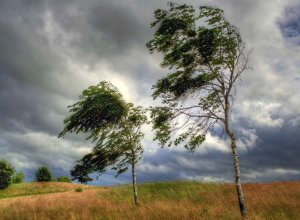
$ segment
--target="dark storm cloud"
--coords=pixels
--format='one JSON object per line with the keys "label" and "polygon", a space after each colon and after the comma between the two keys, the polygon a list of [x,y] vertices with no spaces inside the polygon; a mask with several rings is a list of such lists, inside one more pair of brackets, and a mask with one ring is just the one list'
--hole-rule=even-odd
{"label": "dark storm cloud", "polygon": [[300,4],[298,4],[286,8],[284,14],[285,18],[279,22],[279,25],[282,32],[283,36],[292,42],[296,44],[300,45]]}
{"label": "dark storm cloud", "polygon": [[[300,162],[297,155],[300,155],[300,150],[299,146],[300,138],[298,134],[300,129],[300,124],[294,125],[290,123],[290,119],[287,118],[281,127],[277,128],[263,127],[256,127],[256,132],[259,140],[254,148],[250,149],[246,154],[242,154],[241,159],[243,161],[242,165],[248,175],[245,176],[251,181],[259,181],[264,180],[264,181],[280,179],[290,180],[292,179],[300,179]],[[257,174],[251,175],[252,171]],[[244,124],[245,128],[248,125]]]}
{"label": "dark storm cloud", "polygon": [[[90,0],[86,1],[72,0],[29,0],[17,1],[3,0],[0,4],[0,157],[11,161],[17,169],[24,170],[28,180],[33,179],[35,169],[41,165],[47,165],[52,169],[55,176],[68,174],[75,161],[92,148],[84,135],[70,135],[62,139],[56,139],[63,126],[63,120],[67,115],[67,106],[75,101],[83,89],[102,80],[109,80],[116,84],[129,100],[146,106],[154,104],[151,98],[151,86],[166,72],[159,67],[161,57],[149,54],[145,46],[153,32],[150,27],[154,10],[166,6],[166,1],[104,0]],[[297,36],[298,30],[297,22],[299,9],[290,7],[296,4],[292,1],[278,4],[267,2],[249,0],[245,1],[230,0],[225,2],[221,1],[203,1],[203,3],[215,4],[223,8],[230,21],[239,27],[247,45],[255,47],[251,61],[254,71],[245,75],[234,110],[235,119],[234,126],[238,134],[243,180],[248,181],[300,179],[298,154],[300,138],[296,135],[300,128],[300,100],[297,96],[299,89],[299,61],[297,48],[292,48],[282,40],[282,32],[286,37]],[[150,128],[143,143],[145,150],[145,155],[138,167],[138,181],[145,181],[184,179],[198,179],[224,181],[232,181],[234,177],[231,154],[226,141],[211,138],[193,154],[176,148],[160,149],[152,139]],[[92,183],[109,185],[130,182],[130,171],[115,179],[113,171],[109,172]]]}

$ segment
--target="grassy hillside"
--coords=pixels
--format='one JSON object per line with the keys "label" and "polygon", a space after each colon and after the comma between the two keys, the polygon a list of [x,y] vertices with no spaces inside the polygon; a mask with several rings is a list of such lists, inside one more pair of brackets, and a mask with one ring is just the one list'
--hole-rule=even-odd
{"label": "grassy hillside", "polygon": [[35,182],[31,183],[27,183],[13,184],[11,185],[7,188],[3,190],[0,190],[0,199],[3,198],[15,197],[32,195],[41,194],[64,192],[72,191],[76,188],[80,187],[82,188],[86,188],[89,186],[84,186],[77,184],[64,183],[54,182],[48,182],[42,183],[44,182]]}
{"label": "grassy hillside", "polygon": [[[234,186],[230,184],[219,184],[180,181],[175,182],[157,183],[148,183],[139,185],[139,193],[141,202],[140,206],[136,208],[133,203],[132,198],[131,186],[119,186],[110,188],[96,187],[85,187],[82,192],[75,192],[74,190],[78,185],[65,183],[61,185],[53,183],[44,184],[41,188],[43,189],[42,193],[51,192],[55,187],[64,191],[63,193],[57,193],[0,199],[0,213],[1,219],[87,219],[93,220],[122,219],[132,219],[141,220],[145,219],[158,220],[164,219],[168,220],[203,219],[239,219],[239,212],[235,190]],[[280,220],[285,219],[300,219],[300,182],[287,182],[283,183],[257,184],[244,184],[244,190],[250,219],[276,219]],[[8,189],[1,192],[1,196],[5,198],[5,193],[10,193],[12,189],[18,192],[18,186],[13,186]],[[36,183],[29,185],[36,189]]]}

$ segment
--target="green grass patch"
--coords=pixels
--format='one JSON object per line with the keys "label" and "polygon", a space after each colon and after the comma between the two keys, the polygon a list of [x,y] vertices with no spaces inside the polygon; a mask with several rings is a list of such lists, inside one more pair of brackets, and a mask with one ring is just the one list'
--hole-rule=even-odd
{"label": "green grass patch", "polygon": [[34,182],[32,183],[26,183],[12,184],[7,188],[3,190],[0,190],[0,198],[6,198],[13,197],[26,196],[40,194],[54,193],[61,192],[65,192],[70,191],[76,187],[76,185],[74,184],[68,183],[64,183],[44,182]]}
{"label": "green grass patch", "polygon": [[[176,181],[174,182],[157,182],[138,184],[138,193],[141,201],[159,200],[164,201],[180,201],[186,199],[192,201],[196,204],[202,202],[208,202],[210,199],[207,193],[216,195],[225,193],[223,191],[227,192],[232,190],[232,188],[225,187],[220,187],[221,184],[215,183],[206,183],[195,181]],[[122,185],[113,187],[111,191],[106,192],[104,195],[108,198],[113,200],[117,202],[124,201],[132,201],[132,185]]]}

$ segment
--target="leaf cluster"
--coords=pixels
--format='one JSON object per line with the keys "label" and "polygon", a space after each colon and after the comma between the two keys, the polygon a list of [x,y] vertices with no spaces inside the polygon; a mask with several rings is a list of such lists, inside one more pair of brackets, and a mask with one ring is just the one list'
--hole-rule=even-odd
{"label": "leaf cluster", "polygon": [[127,103],[127,114],[123,116],[119,123],[115,124],[114,128],[108,131],[92,132],[91,136],[94,140],[95,146],[91,152],[78,161],[71,173],[73,180],[81,178],[87,178],[87,174],[94,172],[96,172],[100,175],[106,171],[107,167],[112,167],[110,168],[117,171],[116,176],[124,172],[128,169],[128,165],[135,163],[142,157],[143,149],[140,143],[141,140],[144,135],[141,131],[141,127],[146,123],[148,123],[145,113],[145,109],[139,106],[135,107],[131,103]]}
{"label": "leaf cluster", "polygon": [[78,162],[73,168],[70,172],[73,181],[76,180],[81,183],[84,184],[88,184],[86,183],[93,180],[93,178],[89,177],[90,169],[90,168],[85,165],[85,164],[80,161],[78,161]]}
{"label": "leaf cluster", "polygon": [[161,96],[165,99],[167,94],[170,100],[174,101],[182,97],[200,90],[204,88],[220,74],[222,68],[227,68],[234,65],[234,61],[238,54],[239,44],[241,44],[241,39],[238,29],[227,21],[222,10],[217,8],[205,6],[201,6],[197,16],[194,7],[185,4],[181,5],[173,3],[169,3],[169,10],[165,10],[159,9],[155,11],[155,21],[150,25],[158,27],[152,39],[146,44],[150,52],[161,52],[164,56],[162,64],[161,62],[162,67],[166,67],[174,71],[166,77],[158,81],[154,87],[153,98]]}
{"label": "leaf cluster", "polygon": [[64,136],[67,132],[73,133],[72,132],[80,133],[78,132],[87,132],[94,131],[97,129],[107,128],[114,125],[116,123],[121,120],[122,116],[127,112],[126,104],[121,95],[118,91],[111,83],[105,81],[101,81],[97,86],[91,86],[87,89],[83,91],[82,95],[80,97],[80,101],[70,106],[69,107],[70,116],[64,120],[65,127],[58,137]]}

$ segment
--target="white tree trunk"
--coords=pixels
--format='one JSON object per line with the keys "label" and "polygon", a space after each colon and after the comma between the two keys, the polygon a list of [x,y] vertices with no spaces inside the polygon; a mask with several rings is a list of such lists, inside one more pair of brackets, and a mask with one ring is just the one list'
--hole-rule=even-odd
{"label": "white tree trunk", "polygon": [[132,164],[132,176],[133,192],[135,205],[138,205],[139,203],[137,190],[136,181],[136,176],[135,165],[135,161],[133,161]]}
{"label": "white tree trunk", "polygon": [[234,132],[231,129],[229,123],[229,117],[228,115],[230,106],[228,101],[228,97],[226,97],[225,104],[225,129],[231,141],[231,148],[233,156],[233,161],[235,172],[235,181],[238,198],[240,210],[241,215],[243,220],[249,219],[248,218],[248,216],[245,203],[244,196],[242,190],[240,174],[240,168],[238,155],[236,145],[236,140]]}
{"label": "white tree trunk", "polygon": [[244,197],[242,190],[240,175],[240,167],[239,162],[238,155],[236,147],[236,142],[234,134],[230,129],[229,132],[230,130],[229,136],[231,140],[231,146],[233,157],[234,166],[235,172],[235,180],[236,188],[238,196],[240,210],[242,217],[244,220],[248,219],[247,212],[245,204]]}

